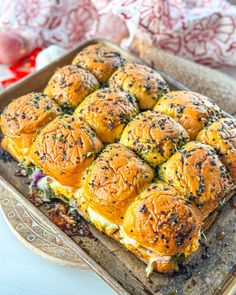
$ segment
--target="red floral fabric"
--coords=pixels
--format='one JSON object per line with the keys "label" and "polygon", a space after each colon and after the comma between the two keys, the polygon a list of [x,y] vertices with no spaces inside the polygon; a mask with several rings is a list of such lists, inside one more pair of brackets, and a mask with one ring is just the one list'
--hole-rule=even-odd
{"label": "red floral fabric", "polygon": [[[116,35],[123,34],[122,24],[129,29],[129,41],[136,36],[148,38],[156,45],[170,52],[204,64],[217,65],[236,65],[236,7],[223,0],[114,0],[110,1],[106,0],[1,0],[0,15],[0,32],[9,28],[16,29],[25,35],[32,36],[36,47],[46,46],[50,44],[57,44],[69,49],[80,41],[96,35],[96,31],[99,26],[99,36],[114,38],[114,31]],[[103,15],[108,15],[103,22],[99,25]],[[113,16],[120,18],[118,22]]]}
{"label": "red floral fabric", "polygon": [[110,4],[111,10],[125,19],[127,23],[133,25],[132,35],[145,35],[149,37],[153,43],[170,52],[201,63],[215,66],[218,65],[236,65],[236,7],[223,0],[170,0],[162,1],[144,0],[140,1],[124,0],[113,1]]}

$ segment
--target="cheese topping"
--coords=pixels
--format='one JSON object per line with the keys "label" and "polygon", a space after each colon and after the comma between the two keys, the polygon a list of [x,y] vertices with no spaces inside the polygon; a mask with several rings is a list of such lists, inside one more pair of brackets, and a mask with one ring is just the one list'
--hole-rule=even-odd
{"label": "cheese topping", "polygon": [[108,234],[112,234],[113,233],[120,228],[119,227],[119,226],[113,223],[112,223],[102,216],[89,207],[87,208],[87,212],[89,216],[90,221],[94,224],[100,229],[99,227],[101,226],[103,228],[100,230],[104,229]]}
{"label": "cheese topping", "polygon": [[60,183],[51,177],[47,176],[45,176],[47,184],[51,187],[54,192],[56,196],[60,198],[61,196],[62,195],[69,199],[69,200],[74,198],[74,195],[77,189],[73,188],[74,187],[64,186],[60,184]]}

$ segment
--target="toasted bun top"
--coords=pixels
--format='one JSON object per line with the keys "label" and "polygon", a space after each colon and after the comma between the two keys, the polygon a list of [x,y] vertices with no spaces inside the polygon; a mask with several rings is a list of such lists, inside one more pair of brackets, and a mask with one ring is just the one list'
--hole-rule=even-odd
{"label": "toasted bun top", "polygon": [[154,176],[153,170],[133,153],[131,150],[119,144],[112,144],[107,146],[99,156],[89,168],[85,176],[83,184],[83,196],[88,204],[98,213],[109,220],[111,222],[117,224],[122,224],[125,212],[130,203],[132,202],[138,192],[146,186],[151,181]]}
{"label": "toasted bun top", "polygon": [[123,226],[126,235],[136,241],[142,246],[158,252],[162,255],[173,255],[182,253],[187,256],[198,248],[198,240],[200,235],[201,221],[202,216],[198,210],[187,202],[180,194],[177,190],[165,183],[160,181],[155,181],[146,188],[129,207],[126,213]]}
{"label": "toasted bun top", "polygon": [[45,173],[55,179],[63,185],[73,187],[79,187],[84,170],[90,165],[102,147],[102,144],[93,131],[85,123],[78,120],[71,116],[66,116],[57,118],[49,124],[41,131],[33,145],[31,152],[31,157],[35,165],[40,167]]}
{"label": "toasted bun top", "polygon": [[168,159],[178,148],[190,140],[188,134],[182,126],[170,117],[164,114],[159,113],[152,111],[147,111],[140,114],[133,120],[127,125],[122,134],[120,142],[134,151],[152,166],[156,166],[162,163]]}
{"label": "toasted bun top", "polygon": [[224,165],[223,165],[218,157],[210,146],[197,142],[192,141],[188,143],[171,157],[168,161],[161,166],[159,173],[160,177],[165,181],[177,188],[185,197],[187,199],[197,206],[202,213],[204,218],[205,218],[220,205],[220,201],[222,201],[228,192],[229,193],[233,188],[233,182]]}
{"label": "toasted bun top", "polygon": [[11,138],[19,137],[23,134],[27,134],[36,133],[38,129],[44,126],[53,119],[61,113],[61,111],[57,104],[50,98],[46,95],[41,93],[33,92],[12,101],[4,110],[1,115],[1,126],[3,134]]}
{"label": "toasted bun top", "polygon": [[85,48],[77,54],[72,63],[72,64],[83,68],[89,71],[97,78],[99,82],[103,83],[107,81],[115,70],[125,62],[120,53],[113,50],[112,49],[100,44],[94,44],[96,45],[91,45]]}
{"label": "toasted bun top", "polygon": [[214,123],[207,128],[202,130],[197,136],[197,140],[211,146],[216,150],[217,154],[224,165],[225,165],[234,181],[236,181],[236,119],[227,118],[223,118],[218,121]]}
{"label": "toasted bun top", "polygon": [[77,67],[72,65],[68,65],[58,69],[49,81],[47,86],[44,91],[47,95],[53,98],[59,104],[65,108],[70,107],[74,108],[88,95],[94,91],[100,86],[96,78],[88,71]]}
{"label": "toasted bun top", "polygon": [[121,67],[114,73],[110,79],[109,83],[110,87],[120,88],[124,91],[134,95],[138,102],[140,109],[148,109],[152,108],[160,97],[164,94],[169,91],[168,86],[164,80],[159,74],[159,73],[147,66],[141,64],[131,63],[127,63]]}
{"label": "toasted bun top", "polygon": [[210,123],[215,121],[222,116],[221,110],[213,101],[206,97],[200,94],[192,92],[182,91],[172,91],[163,96],[157,103],[154,108],[154,110],[159,112],[164,113],[170,116],[179,122],[186,130],[189,134],[191,140],[194,140],[199,132]]}
{"label": "toasted bun top", "polygon": [[119,139],[124,127],[139,111],[139,109],[135,99],[132,95],[126,93],[119,90],[112,90],[108,88],[100,89],[88,96],[77,108],[75,114],[82,118],[84,122],[88,123],[93,129],[96,133],[99,138],[104,142],[112,143]]}

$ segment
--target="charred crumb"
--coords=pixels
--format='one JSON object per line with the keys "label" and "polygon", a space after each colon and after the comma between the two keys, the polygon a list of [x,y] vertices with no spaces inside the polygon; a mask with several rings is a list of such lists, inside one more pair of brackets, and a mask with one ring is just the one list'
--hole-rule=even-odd
{"label": "charred crumb", "polygon": [[145,286],[143,290],[144,291],[146,295],[152,295],[153,293],[149,291]]}
{"label": "charred crumb", "polygon": [[31,183],[32,182],[28,179],[27,178],[24,182],[28,187]]}
{"label": "charred crumb", "polygon": [[4,162],[9,162],[14,161],[14,160],[11,155],[4,150],[2,149],[0,149],[0,160]]}
{"label": "charred crumb", "polygon": [[210,255],[207,253],[203,253],[201,256],[202,259],[205,260],[210,258]]}
{"label": "charred crumb", "polygon": [[171,274],[172,279],[174,277],[181,276],[185,282],[186,281],[189,280],[193,275],[195,270],[198,265],[198,263],[183,265],[185,264],[181,263],[179,265],[179,270],[176,272],[172,273],[174,274]]}
{"label": "charred crumb", "polygon": [[139,209],[139,212],[144,213],[144,214],[147,213],[147,208],[145,204],[142,204]]}
{"label": "charred crumb", "polygon": [[26,169],[21,168],[17,170],[14,174],[16,176],[20,177],[24,177],[28,176],[28,173]]}
{"label": "charred crumb", "polygon": [[38,207],[44,204],[44,202],[41,197],[37,194],[37,192],[33,190],[34,191],[30,192],[27,196],[30,202],[34,204],[37,208]]}
{"label": "charred crumb", "polygon": [[218,241],[222,241],[225,237],[225,233],[222,231],[218,231],[216,234],[216,238]]}
{"label": "charred crumb", "polygon": [[90,236],[90,231],[87,222],[76,212],[70,212],[65,204],[60,201],[58,201],[53,203],[51,207],[48,211],[49,216],[53,222],[54,223],[69,236],[75,236],[86,237]]}
{"label": "charred crumb", "polygon": [[44,205],[43,206],[45,210],[49,210],[53,208],[54,208],[56,202],[57,204],[58,200],[56,199],[54,199],[49,202],[44,202]]}
{"label": "charred crumb", "polygon": [[200,239],[199,242],[202,247],[203,247],[205,252],[208,252],[209,248],[209,245],[204,242]]}
{"label": "charred crumb", "polygon": [[229,200],[230,205],[232,208],[236,208],[236,202],[235,198],[233,198]]}

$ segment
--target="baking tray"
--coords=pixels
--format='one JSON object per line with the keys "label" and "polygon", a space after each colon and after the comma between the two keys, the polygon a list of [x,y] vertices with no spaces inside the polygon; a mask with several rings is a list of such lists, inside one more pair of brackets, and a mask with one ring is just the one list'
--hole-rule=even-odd
{"label": "baking tray", "polygon": [[[173,275],[166,275],[155,272],[147,279],[145,272],[146,265],[135,256],[129,252],[119,243],[99,231],[92,225],[88,225],[91,233],[89,237],[78,237],[80,236],[69,237],[50,221],[48,217],[44,206],[36,207],[27,199],[28,187],[25,183],[25,179],[14,176],[18,164],[14,161],[6,162],[0,161],[0,190],[4,193],[14,195],[21,203],[38,216],[42,223],[46,223],[64,242],[66,242],[73,252],[78,255],[107,283],[119,294],[130,294],[145,295],[149,294],[166,295],[199,295],[236,294],[235,282],[234,282],[236,271],[236,231],[235,227],[236,221],[235,209],[228,203],[209,230],[206,233],[206,241],[202,247],[193,255],[189,259],[188,263],[177,273]],[[13,99],[32,91],[42,91],[49,79],[57,68],[70,63],[78,51],[91,44],[102,43],[118,51],[129,61],[134,62],[145,63],[113,43],[107,40],[101,39],[94,39],[82,43],[62,57],[53,62],[48,66],[17,83],[0,94],[0,112]],[[165,74],[159,71],[172,90],[187,90],[187,88]]]}

